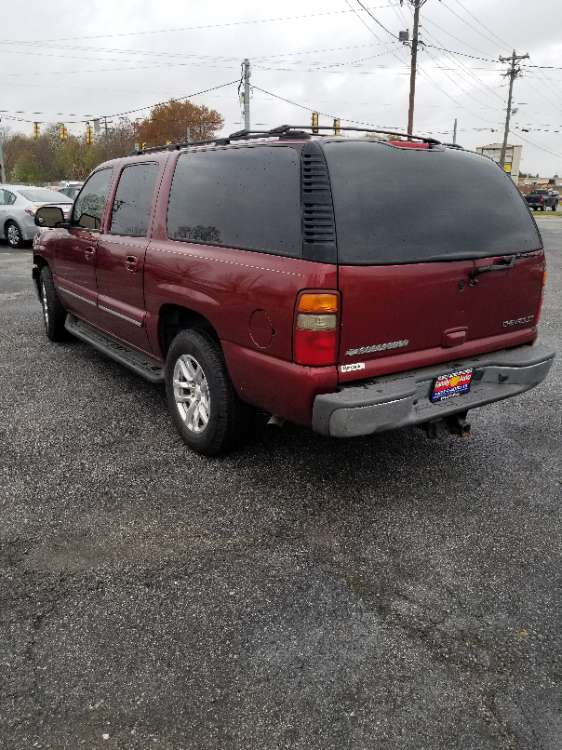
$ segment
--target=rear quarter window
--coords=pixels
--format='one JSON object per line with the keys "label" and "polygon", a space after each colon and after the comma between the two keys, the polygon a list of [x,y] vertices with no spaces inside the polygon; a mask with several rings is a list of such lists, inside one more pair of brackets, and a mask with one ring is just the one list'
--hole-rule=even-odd
{"label": "rear quarter window", "polygon": [[481,257],[531,251],[542,247],[539,234],[523,199],[509,177],[489,159],[467,152],[450,149],[401,149],[368,141],[362,142],[331,142],[324,145],[330,176],[335,214],[339,262],[343,264],[394,264]]}
{"label": "rear quarter window", "polygon": [[298,150],[290,147],[255,146],[232,149],[186,152],[178,158],[170,193],[167,218],[167,231],[170,239],[193,243],[226,246],[294,257],[301,256],[300,163]]}

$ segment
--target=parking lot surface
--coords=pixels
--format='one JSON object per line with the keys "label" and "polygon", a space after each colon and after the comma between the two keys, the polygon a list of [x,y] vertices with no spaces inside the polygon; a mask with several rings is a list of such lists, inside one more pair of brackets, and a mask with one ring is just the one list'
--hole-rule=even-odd
{"label": "parking lot surface", "polygon": [[[30,280],[31,252],[0,247],[0,748],[24,748],[315,749],[464,750],[559,750],[562,746],[562,457],[562,360],[559,355],[548,381],[527,395],[471,413],[472,438],[427,437],[414,428],[347,442],[328,441],[297,427],[263,428],[245,450],[219,460],[204,459],[183,447],[170,422],[162,392],[78,342],[55,346],[47,341]],[[542,341],[562,349],[562,219],[539,220],[548,250],[549,278],[542,318]]]}

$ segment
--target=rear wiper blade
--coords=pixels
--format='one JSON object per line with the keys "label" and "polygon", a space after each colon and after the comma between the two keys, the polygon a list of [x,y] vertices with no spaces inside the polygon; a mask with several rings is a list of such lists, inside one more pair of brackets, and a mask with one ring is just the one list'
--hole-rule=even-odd
{"label": "rear wiper blade", "polygon": [[485,266],[476,267],[469,273],[471,281],[475,281],[480,274],[490,272],[507,270],[515,265],[517,258],[516,254],[499,259],[501,260],[496,263]]}

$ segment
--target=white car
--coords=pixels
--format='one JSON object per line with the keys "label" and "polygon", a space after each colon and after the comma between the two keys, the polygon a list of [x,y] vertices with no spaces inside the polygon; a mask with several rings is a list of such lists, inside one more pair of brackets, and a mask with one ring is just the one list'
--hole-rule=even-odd
{"label": "white car", "polygon": [[40,206],[47,205],[59,205],[63,211],[65,219],[69,219],[73,201],[67,196],[59,192],[39,187],[20,185],[0,184],[0,239],[5,239],[14,249],[33,239],[38,230],[34,220],[35,213]]}

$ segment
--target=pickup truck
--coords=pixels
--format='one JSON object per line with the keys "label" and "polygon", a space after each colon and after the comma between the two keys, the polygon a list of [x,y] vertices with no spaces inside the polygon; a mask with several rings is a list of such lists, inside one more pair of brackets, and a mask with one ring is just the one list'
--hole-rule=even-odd
{"label": "pickup truck", "polygon": [[57,206],[39,208],[34,221],[42,228],[34,243],[34,275],[48,338],[56,342],[70,333],[152,382],[165,384],[169,412],[184,442],[201,453],[213,456],[241,443],[257,412],[307,427],[325,436],[348,438],[411,425],[445,424],[454,435],[468,433],[467,411],[529,390],[545,379],[555,354],[536,341],[545,275],[545,258],[539,231],[513,181],[489,159],[427,138],[410,136],[386,142],[349,137],[311,135],[299,127],[283,126],[261,134],[243,131],[211,142],[149,149],[99,165],[82,187],[68,219]]}
{"label": "pickup truck", "polygon": [[526,196],[527,205],[534,210],[539,210],[544,211],[548,208],[550,208],[554,211],[556,211],[559,201],[559,194],[555,191],[544,189],[539,189],[532,192]]}

